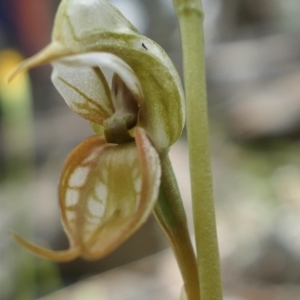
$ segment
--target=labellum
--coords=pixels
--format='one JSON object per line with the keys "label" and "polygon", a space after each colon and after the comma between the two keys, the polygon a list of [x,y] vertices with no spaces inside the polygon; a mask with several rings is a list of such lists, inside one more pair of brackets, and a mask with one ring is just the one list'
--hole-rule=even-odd
{"label": "labellum", "polygon": [[97,259],[106,255],[116,248],[143,224],[151,212],[156,201],[160,180],[160,168],[158,155],[147,138],[144,130],[137,127],[135,131],[135,142],[126,143],[118,145],[108,143],[102,138],[98,136],[93,136],[87,139],[77,146],[69,156],[62,171],[59,183],[59,201],[62,222],[70,242],[70,249],[65,251],[51,251],[32,244],[16,235],[13,236],[19,243],[36,254],[50,260],[61,262],[68,261],[80,256],[88,260]]}

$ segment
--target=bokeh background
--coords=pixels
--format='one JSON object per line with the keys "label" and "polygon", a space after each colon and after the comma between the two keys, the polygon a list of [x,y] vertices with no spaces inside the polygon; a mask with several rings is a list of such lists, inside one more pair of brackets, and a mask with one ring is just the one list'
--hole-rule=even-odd
{"label": "bokeh background", "polygon": [[[217,221],[225,300],[300,299],[300,50],[300,2],[296,0],[204,0],[208,95],[211,133],[211,148]],[[8,234],[12,230],[29,239],[55,249],[65,249],[69,246],[60,224],[56,189],[59,173],[65,158],[74,146],[92,133],[87,123],[69,110],[50,82],[51,67],[47,66],[34,69],[7,85],[6,78],[12,67],[24,58],[32,55],[49,43],[54,16],[59,0],[1,0],[0,5],[0,300],[27,300],[43,297],[72,284],[80,287],[71,299],[93,299],[87,286],[99,285],[102,279],[101,292],[97,292],[98,299],[177,299],[181,284],[176,265],[165,239],[153,218],[121,247],[105,259],[91,263],[80,260],[64,264],[54,264],[32,256],[13,242]],[[182,75],[181,47],[178,26],[171,0],[111,0],[140,31],[160,44],[170,56],[178,71]],[[184,133],[182,139],[173,147],[171,155],[178,178],[192,233],[192,228],[186,138]],[[65,293],[44,299],[67,299],[70,288]],[[95,274],[101,274],[93,281],[79,282]],[[139,260],[157,254],[145,260]]]}

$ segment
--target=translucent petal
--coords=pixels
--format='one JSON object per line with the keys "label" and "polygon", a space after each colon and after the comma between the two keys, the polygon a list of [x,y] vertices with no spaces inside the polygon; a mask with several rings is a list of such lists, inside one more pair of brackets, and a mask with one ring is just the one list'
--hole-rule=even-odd
{"label": "translucent petal", "polygon": [[[150,143],[142,129],[138,128],[136,132],[136,143],[129,143],[121,145],[103,144],[102,140],[95,136],[88,139],[79,145],[70,156],[66,163],[61,176],[59,191],[62,220],[72,245],[78,245],[82,250],[82,256],[87,259],[97,259],[106,255],[116,248],[126,239],[137,230],[150,214],[157,197],[160,180],[160,167],[158,155]],[[77,181],[73,179],[78,169],[86,171],[88,167],[87,174],[82,174],[86,179],[83,185],[79,176]],[[70,201],[69,197],[75,197],[70,191],[77,191],[76,201]]]}
{"label": "translucent petal", "polygon": [[136,127],[135,132],[135,142],[119,145],[107,144],[104,139],[94,136],[87,139],[75,148],[68,158],[62,172],[59,184],[59,194],[62,222],[70,242],[70,249],[63,251],[53,251],[35,245],[14,234],[15,240],[32,252],[45,258],[56,261],[68,261],[77,257],[81,256],[88,260],[98,259],[108,254],[116,248],[142,225],[150,214],[157,199],[161,173],[158,155],[148,139],[143,129]]}
{"label": "translucent petal", "polygon": [[[84,74],[78,73],[76,72],[89,67],[93,68],[98,67],[101,69],[106,68],[114,73],[118,74],[125,84],[135,97],[138,100],[143,97],[142,90],[140,83],[138,78],[130,66],[121,59],[115,55],[110,53],[100,52],[89,52],[81,54],[67,56],[58,60],[53,63],[54,73],[56,72],[56,68],[58,68],[62,65],[66,65],[74,68],[69,71],[68,77],[75,82],[76,80],[76,85],[79,89],[85,93],[90,89],[93,88],[97,89],[96,82],[91,82],[91,84],[85,79]],[[52,80],[57,76],[56,74],[52,76]]]}
{"label": "translucent petal", "polygon": [[[116,248],[137,230],[147,219],[151,213],[157,199],[160,183],[160,178],[161,172],[159,158],[157,153],[146,136],[144,130],[140,128],[135,128],[135,134],[137,149],[132,149],[132,154],[126,154],[131,157],[126,167],[124,167],[123,172],[119,173],[119,169],[115,163],[110,162],[110,166],[113,168],[113,172],[108,175],[114,184],[111,183],[111,188],[114,190],[113,195],[114,199],[119,203],[110,218],[106,220],[105,226],[99,226],[93,236],[90,242],[95,244],[83,254],[86,259],[91,260],[101,258]],[[111,158],[117,161],[124,162],[121,153]],[[125,183],[128,179],[128,185]],[[130,190],[130,194],[126,194]],[[132,193],[132,199],[130,198]],[[137,155],[135,152],[137,150]]]}
{"label": "translucent petal", "polygon": [[96,64],[94,68],[80,66],[75,67],[75,66],[63,64],[58,62],[53,62],[53,72],[51,78],[55,86],[65,100],[69,107],[75,112],[84,118],[94,123],[102,125],[104,121],[113,114],[113,107],[111,99],[110,89],[107,83],[106,79],[101,70]]}

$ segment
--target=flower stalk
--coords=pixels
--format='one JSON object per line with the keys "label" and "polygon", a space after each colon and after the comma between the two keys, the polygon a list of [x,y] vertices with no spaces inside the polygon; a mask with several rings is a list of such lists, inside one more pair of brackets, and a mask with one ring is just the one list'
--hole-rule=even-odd
{"label": "flower stalk", "polygon": [[202,300],[222,300],[222,293],[219,257],[216,228],[212,186],[212,181],[210,160],[208,120],[204,54],[203,27],[203,22],[204,16],[200,0],[173,0],[179,22],[183,52],[185,92],[187,105],[187,128],[190,168],[193,209],[197,254],[198,269],[200,284],[200,292]]}
{"label": "flower stalk", "polygon": [[161,183],[159,197],[154,210],[154,214],[159,224],[166,235],[173,250],[183,279],[185,292],[189,299],[200,299],[196,258],[190,238],[188,230],[186,217],[181,198],[177,183],[169,157],[167,153],[160,155],[162,172],[161,179]]}

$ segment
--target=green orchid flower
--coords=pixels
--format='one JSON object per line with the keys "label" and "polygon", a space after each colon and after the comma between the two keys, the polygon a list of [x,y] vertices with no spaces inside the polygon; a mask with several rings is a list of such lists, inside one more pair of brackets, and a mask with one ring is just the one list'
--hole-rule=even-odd
{"label": "green orchid flower", "polygon": [[151,40],[141,35],[119,11],[105,0],[62,0],[56,16],[51,44],[34,56],[21,64],[13,74],[50,62],[53,66],[52,81],[70,108],[76,113],[90,122],[96,134],[79,144],[68,158],[62,171],[59,183],[59,200],[62,222],[70,242],[70,249],[63,251],[52,251],[33,244],[16,235],[13,236],[18,242],[38,255],[54,261],[68,261],[80,256],[89,260],[98,259],[108,254],[116,248],[142,225],[150,214],[157,200],[160,183],[161,170],[159,157],[168,151],[170,146],[178,139],[182,132],[185,114],[183,92],[179,77],[170,60],[161,47]]}

